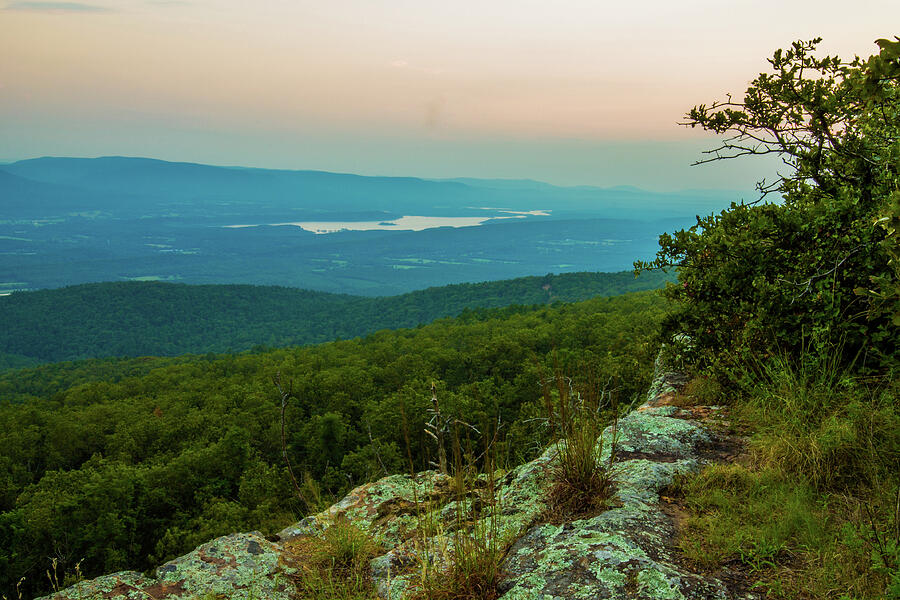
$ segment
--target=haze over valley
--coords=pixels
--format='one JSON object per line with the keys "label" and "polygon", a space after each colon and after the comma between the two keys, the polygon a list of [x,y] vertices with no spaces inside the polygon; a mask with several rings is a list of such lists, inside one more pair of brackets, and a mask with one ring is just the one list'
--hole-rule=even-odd
{"label": "haze over valley", "polygon": [[394,177],[371,177],[325,172],[230,168],[138,158],[108,157],[95,159],[39,158],[0,166],[0,194],[4,199],[0,220],[0,293],[103,281],[165,281],[185,283],[235,283],[289,286],[329,292],[376,296],[392,295],[432,286],[581,271],[622,271],[655,254],[658,234],[693,224],[695,215],[715,211],[751,195],[725,191],[656,194],[636,188],[560,187],[529,180],[429,179]]}

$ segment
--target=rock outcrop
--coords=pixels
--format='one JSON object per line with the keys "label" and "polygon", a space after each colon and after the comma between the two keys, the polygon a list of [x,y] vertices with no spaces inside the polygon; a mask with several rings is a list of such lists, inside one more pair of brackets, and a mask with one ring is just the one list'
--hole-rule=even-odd
{"label": "rock outcrop", "polygon": [[[453,479],[434,472],[391,476],[356,488],[337,504],[282,531],[274,543],[256,533],[228,535],[201,546],[193,552],[157,568],[153,578],[129,571],[101,577],[48,596],[48,600],[99,598],[111,600],[183,599],[208,597],[287,600],[292,592],[291,577],[296,571],[292,547],[318,536],[339,519],[345,519],[377,540],[384,553],[371,562],[371,576],[381,598],[402,599],[417,584],[424,561],[440,567],[451,561],[457,536],[472,530],[491,533],[502,546],[509,546],[502,564],[501,599],[514,600],[630,598],[679,600],[730,599],[738,597],[719,579],[694,573],[678,561],[675,523],[660,496],[678,474],[697,470],[703,463],[714,460],[722,439],[713,425],[721,412],[715,407],[678,407],[670,404],[683,378],[675,373],[663,373],[659,367],[647,401],[604,432],[602,458],[614,471],[615,493],[606,511],[563,524],[547,522],[546,496],[557,451],[555,444],[535,460],[518,467],[491,483],[483,476],[470,482],[462,495]],[[493,483],[494,500],[485,501],[486,493]],[[616,439],[615,453],[611,456],[611,439]]]}
{"label": "rock outcrop", "polygon": [[294,570],[283,562],[284,554],[282,547],[267,540],[258,532],[230,534],[202,545],[190,553],[157,567],[154,577],[148,577],[137,572],[125,571],[82,582],[45,598],[56,600],[99,600],[204,599],[208,598],[289,600],[294,587],[290,577]]}

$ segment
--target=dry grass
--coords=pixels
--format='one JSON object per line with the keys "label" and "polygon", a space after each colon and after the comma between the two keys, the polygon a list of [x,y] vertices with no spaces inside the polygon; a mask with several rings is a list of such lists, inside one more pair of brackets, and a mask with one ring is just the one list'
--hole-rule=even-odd
{"label": "dry grass", "polygon": [[[425,523],[420,522],[419,530],[437,535],[429,539],[423,535],[420,542],[426,556],[443,553],[443,568],[437,568],[428,561],[422,563],[419,586],[410,597],[414,600],[493,600],[499,596],[497,589],[501,576],[500,565],[511,543],[501,538],[499,528],[502,509],[495,476],[497,472],[494,453],[496,437],[490,439],[485,435],[483,451],[477,459],[470,448],[464,453],[458,430],[454,436],[453,459],[453,476],[450,488],[455,502],[454,522],[449,525],[450,532],[440,532],[440,527],[427,521],[434,516],[432,511],[423,515]],[[481,459],[485,475],[480,478],[474,465]],[[448,550],[435,540],[442,537],[449,541]]]}
{"label": "dry grass", "polygon": [[[591,514],[595,514],[604,509],[614,490],[614,482],[612,464],[615,453],[615,439],[603,439],[604,424],[603,409],[609,410],[613,417],[613,432],[615,428],[616,406],[611,392],[597,384],[596,378],[589,378],[583,390],[576,389],[572,379],[558,373],[550,380],[542,380],[542,389],[549,423],[554,427],[557,437],[556,447],[557,459],[552,471],[552,483],[547,496],[548,510],[544,517],[550,522],[565,522]],[[603,464],[601,458],[605,444],[611,445],[609,464]]]}
{"label": "dry grass", "polygon": [[299,567],[299,573],[295,580],[298,597],[305,600],[371,600],[377,598],[369,574],[369,562],[382,552],[377,543],[366,533],[345,519],[339,519],[324,532],[323,538],[302,538],[291,543],[289,548]]}
{"label": "dry grass", "polygon": [[718,405],[724,404],[724,394],[722,386],[714,377],[703,375],[696,375],[676,394],[666,403],[670,405],[684,407]]}

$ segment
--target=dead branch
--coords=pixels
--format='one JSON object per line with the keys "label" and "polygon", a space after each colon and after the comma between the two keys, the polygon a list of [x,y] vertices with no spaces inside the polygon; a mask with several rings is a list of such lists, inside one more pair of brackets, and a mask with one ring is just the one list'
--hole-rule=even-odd
{"label": "dead branch", "polygon": [[281,399],[281,435],[282,453],[294,488],[297,494],[298,498],[303,499],[302,493],[295,477],[288,455],[286,447],[285,418],[287,402],[290,398],[294,397],[293,390],[293,380],[289,381],[287,390],[283,388],[280,372],[276,372],[272,379],[273,383],[278,391]]}

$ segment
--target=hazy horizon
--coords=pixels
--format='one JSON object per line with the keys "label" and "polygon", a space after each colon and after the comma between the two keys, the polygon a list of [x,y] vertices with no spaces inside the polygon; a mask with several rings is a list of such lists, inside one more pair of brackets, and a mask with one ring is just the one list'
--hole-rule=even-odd
{"label": "hazy horizon", "polygon": [[206,162],[172,160],[149,156],[108,155],[85,156],[36,155],[19,158],[0,158],[0,166],[10,166],[20,162],[43,159],[78,159],[91,160],[109,158],[119,158],[156,161],[178,164],[190,164],[228,169],[241,169],[308,172],[317,172],[368,177],[412,178],[428,181],[457,181],[465,184],[467,179],[476,182],[529,182],[563,188],[594,188],[608,190],[632,188],[638,191],[661,192],[675,194],[693,192],[730,192],[747,193],[753,191],[749,188],[741,189],[736,187],[682,188],[662,188],[656,189],[629,183],[602,185],[575,183],[556,183],[532,177],[493,177],[489,176],[475,177],[464,174],[432,177],[397,173],[364,173],[333,170],[259,166],[232,164],[218,164]]}
{"label": "hazy horizon", "polygon": [[395,0],[377,4],[356,0],[321,3],[269,0],[251,7],[235,0],[204,1],[100,0],[45,2],[24,0],[0,3],[0,155],[9,161],[38,156],[137,156],[209,164],[432,178],[530,178],[558,185],[635,186],[650,190],[709,189],[750,189],[757,180],[775,175],[775,161],[736,161],[689,168],[716,138],[677,125],[690,106],[742,93],[773,51],[796,40],[822,36],[822,53],[871,55],[875,38],[893,36],[884,23],[900,22],[900,3],[879,0],[863,2],[850,12],[837,0],[773,2],[691,0],[677,5],[657,0],[606,7],[586,0],[552,4],[504,0],[486,3]]}

